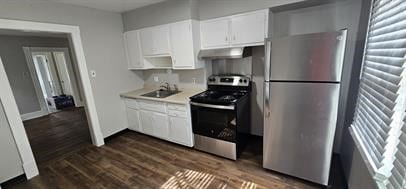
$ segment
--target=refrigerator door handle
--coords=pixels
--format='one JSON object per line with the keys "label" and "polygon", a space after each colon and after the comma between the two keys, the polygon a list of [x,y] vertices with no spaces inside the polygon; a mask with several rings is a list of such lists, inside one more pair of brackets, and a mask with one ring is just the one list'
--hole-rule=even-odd
{"label": "refrigerator door handle", "polygon": [[264,70],[265,71],[264,74],[265,81],[269,81],[270,79],[270,62],[271,64],[270,60],[271,56],[270,58],[271,52],[271,39],[269,38],[265,38],[265,46],[264,63],[265,63]]}
{"label": "refrigerator door handle", "polygon": [[269,82],[265,82],[264,87],[264,117],[265,119],[270,117],[271,112],[270,109],[270,86],[269,88],[270,83]]}

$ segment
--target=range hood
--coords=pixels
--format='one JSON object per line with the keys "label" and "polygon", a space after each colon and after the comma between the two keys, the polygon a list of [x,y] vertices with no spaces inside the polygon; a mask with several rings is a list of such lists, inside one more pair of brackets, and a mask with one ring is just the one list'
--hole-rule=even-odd
{"label": "range hood", "polygon": [[252,48],[250,47],[229,47],[231,48],[215,49],[204,49],[199,51],[198,57],[201,59],[229,59],[244,58],[252,55]]}

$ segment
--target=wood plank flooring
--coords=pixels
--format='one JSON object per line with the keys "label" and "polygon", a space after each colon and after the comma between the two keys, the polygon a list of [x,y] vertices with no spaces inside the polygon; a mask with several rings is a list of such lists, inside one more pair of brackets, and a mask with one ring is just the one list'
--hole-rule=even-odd
{"label": "wood plank flooring", "polygon": [[90,133],[84,108],[69,108],[62,111],[38,118],[30,120],[24,122],[25,129],[31,145],[37,163],[41,164],[55,158],[72,151],[83,144],[91,144]]}
{"label": "wood plank flooring", "polygon": [[[263,169],[261,165],[262,157],[262,146],[260,138],[253,138],[252,142],[237,161],[232,161],[168,142],[127,130],[107,139],[106,145],[98,148],[91,145],[90,141],[77,144],[73,150],[64,154],[57,152],[57,156],[50,159],[43,157],[43,162],[39,165],[40,175],[26,182],[23,178],[13,180],[2,186],[5,188],[102,188],[205,188],[264,188],[287,189],[304,189],[321,188],[320,186],[298,179]],[[333,166],[332,177],[333,188],[343,188],[340,172],[338,167]],[[76,140],[74,136],[70,136],[71,140]],[[40,141],[34,137],[30,140]]]}

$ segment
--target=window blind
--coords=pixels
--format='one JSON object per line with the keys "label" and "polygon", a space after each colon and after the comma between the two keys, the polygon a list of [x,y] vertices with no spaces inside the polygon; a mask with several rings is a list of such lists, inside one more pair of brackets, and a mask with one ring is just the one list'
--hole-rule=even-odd
{"label": "window blind", "polygon": [[395,156],[395,160],[393,164],[394,166],[391,173],[392,173],[388,181],[387,188],[390,189],[399,189],[406,188],[406,127],[405,120],[406,122],[406,117],[405,117],[402,128],[401,130],[402,130],[400,137],[400,141],[397,148],[398,149]]}
{"label": "window blind", "polygon": [[[364,54],[359,92],[354,118],[351,128],[351,132],[360,148],[361,154],[366,158],[376,179],[386,180],[391,174],[394,160],[394,155],[398,141],[400,130],[403,122],[405,103],[405,83],[404,78],[405,74],[406,46],[406,0],[374,0],[372,4],[369,24]],[[401,159],[394,162],[399,164]]]}

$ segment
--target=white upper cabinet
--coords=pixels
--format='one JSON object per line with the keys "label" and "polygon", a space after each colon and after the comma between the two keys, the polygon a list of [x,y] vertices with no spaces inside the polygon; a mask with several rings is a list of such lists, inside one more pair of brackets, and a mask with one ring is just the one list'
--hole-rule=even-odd
{"label": "white upper cabinet", "polygon": [[264,45],[264,38],[266,38],[268,33],[268,15],[269,9],[245,13],[226,17],[203,21],[201,21],[201,45],[202,49],[206,49],[223,48],[234,46],[249,46]]}
{"label": "white upper cabinet", "polygon": [[130,69],[134,69],[143,68],[143,58],[141,52],[140,40],[139,35],[139,30],[135,30],[133,31],[129,31],[124,33],[125,47],[127,57],[128,61],[128,68]]}
{"label": "white upper cabinet", "polygon": [[268,34],[268,19],[269,9],[256,11],[203,21],[188,20],[131,31],[125,32],[124,37],[129,69],[196,69],[204,67],[204,61],[198,59],[198,54],[200,49],[211,49],[232,47],[264,45],[264,39]]}
{"label": "white upper cabinet", "polygon": [[200,26],[201,36],[201,42],[202,48],[213,48],[227,46],[230,44],[229,34],[229,22],[230,22],[229,18],[222,18],[220,19],[216,19],[204,21],[202,21]]}
{"label": "white upper cabinet", "polygon": [[170,47],[169,30],[169,26],[167,25],[161,25],[163,26],[158,26],[154,27],[153,33],[154,41],[154,46],[153,51],[154,49],[154,54],[161,55],[170,55]]}
{"label": "white upper cabinet", "polygon": [[169,29],[168,25],[160,25],[162,26],[158,26],[141,29],[140,31],[141,47],[143,56],[168,56],[170,55],[169,34]]}
{"label": "white upper cabinet", "polygon": [[175,69],[194,69],[202,67],[203,63],[198,60],[197,56],[200,45],[198,31],[199,33],[199,25],[197,21],[193,20],[187,20],[179,22],[170,24],[170,37],[171,47],[172,67]]}
{"label": "white upper cabinet", "polygon": [[237,46],[247,44],[264,44],[264,38],[266,37],[268,21],[268,15],[266,11],[258,11],[239,15],[231,17],[231,38],[233,46]]}

